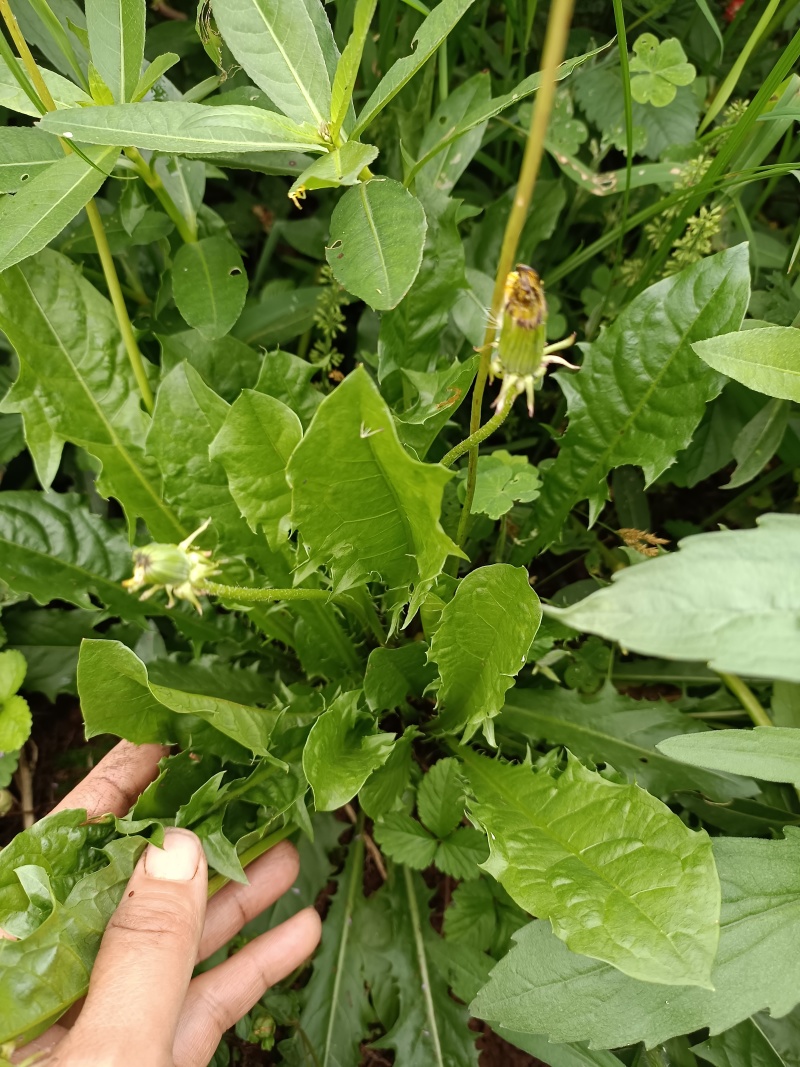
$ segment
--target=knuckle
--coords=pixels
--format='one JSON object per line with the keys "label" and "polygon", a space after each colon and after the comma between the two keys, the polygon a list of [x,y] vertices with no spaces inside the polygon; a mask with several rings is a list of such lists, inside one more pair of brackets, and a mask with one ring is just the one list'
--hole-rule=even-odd
{"label": "knuckle", "polygon": [[167,895],[142,898],[123,903],[112,916],[107,927],[107,935],[120,943],[162,945],[171,946],[184,942],[194,927],[192,911],[184,901]]}

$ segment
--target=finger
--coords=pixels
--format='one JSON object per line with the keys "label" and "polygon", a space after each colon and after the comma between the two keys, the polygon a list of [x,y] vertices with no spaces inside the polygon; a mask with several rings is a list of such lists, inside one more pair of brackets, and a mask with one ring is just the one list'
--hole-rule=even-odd
{"label": "finger", "polygon": [[[50,1052],[69,1033],[62,1025],[57,1024],[50,1028],[43,1034],[24,1046],[18,1049],[11,1055],[10,1060],[11,1064],[25,1064],[32,1056],[37,1055],[42,1058],[46,1052]],[[44,1059],[37,1060],[33,1062],[47,1063]]]}
{"label": "finger", "polygon": [[309,957],[319,942],[322,925],[314,908],[307,908],[269,932],[255,939],[225,962],[194,979],[191,984],[177,1032],[173,1054],[175,1067],[205,1067],[213,1055],[223,1033],[247,1013],[270,986],[286,977]]}
{"label": "finger", "polygon": [[124,816],[146,786],[157,777],[159,761],[169,750],[158,744],[135,745],[127,741],[121,741],[93,768],[82,782],[54,807],[53,812],[74,808],[86,808],[89,819],[108,813]]}
{"label": "finger", "polygon": [[[198,838],[188,830],[167,828],[163,849],[148,845],[107,928],[95,963],[85,1007],[65,1044],[71,1057],[83,1055],[82,1064],[97,1062],[109,1067],[144,1063],[151,1067],[169,1064],[177,1025],[197,955],[204,920],[207,888],[207,867]],[[66,1056],[65,1063],[72,1065],[73,1060]]]}
{"label": "finger", "polygon": [[230,883],[209,902],[204,929],[199,951],[199,960],[205,959],[225,944],[241,930],[243,926],[277,901],[295,883],[299,870],[299,858],[296,848],[284,840],[246,868],[249,885]]}

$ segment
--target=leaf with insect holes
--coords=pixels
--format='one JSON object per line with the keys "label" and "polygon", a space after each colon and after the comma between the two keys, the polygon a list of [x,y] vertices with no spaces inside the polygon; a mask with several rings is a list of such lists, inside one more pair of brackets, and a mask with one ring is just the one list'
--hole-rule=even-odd
{"label": "leaf with insect holes", "polygon": [[656,107],[664,107],[673,101],[679,86],[689,85],[696,77],[695,67],[689,63],[680,41],[676,38],[670,38],[661,42],[650,32],[639,36],[633,45],[634,56],[630,62],[631,81],[630,88],[633,99],[640,104],[649,103]]}
{"label": "leaf with insect holes", "polygon": [[[330,566],[336,590],[345,590],[378,576],[393,589],[404,590],[413,583],[408,617],[412,617],[449,554],[461,554],[439,523],[442,494],[450,473],[440,466],[413,461],[400,444],[392,415],[364,368],[356,369],[321,404],[308,430],[289,461],[288,474],[293,500],[292,520],[311,558],[318,564]],[[336,456],[335,478],[330,469],[330,456]]]}
{"label": "leaf with insect holes", "polygon": [[205,337],[212,339],[220,338],[229,332],[241,314],[248,290],[248,280],[238,248],[224,237],[208,237],[196,242],[183,244],[175,256],[172,269],[173,294],[179,311],[189,325],[197,329]]}
{"label": "leaf with insect holes", "polygon": [[420,202],[398,182],[380,177],[359,184],[349,189],[338,202],[331,217],[330,244],[325,250],[327,260],[337,280],[349,292],[362,299],[375,310],[388,310],[396,307],[409,290],[420,268],[427,224],[424,210]]}
{"label": "leaf with insect holes", "polygon": [[15,192],[57,160],[63,158],[63,152],[57,140],[39,130],[25,127],[2,127],[0,131],[0,193]]}

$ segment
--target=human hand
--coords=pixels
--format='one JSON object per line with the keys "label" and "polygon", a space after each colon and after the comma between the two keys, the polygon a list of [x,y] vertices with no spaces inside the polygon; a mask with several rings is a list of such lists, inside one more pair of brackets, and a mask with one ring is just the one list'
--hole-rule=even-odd
{"label": "human hand", "polygon": [[[207,1067],[223,1033],[256,1004],[267,988],[287,976],[311,954],[319,941],[321,923],[314,909],[309,907],[251,942],[223,963],[192,979],[194,965],[220,949],[249,921],[282,896],[295,881],[299,866],[297,851],[287,842],[281,842],[247,868],[249,885],[230,883],[207,903],[207,866],[199,840],[187,829],[167,829],[164,850],[148,844],[103,937],[85,1001],[39,1038],[16,1053],[12,1062],[20,1063],[36,1053],[48,1053],[37,1065],[52,1067]],[[90,818],[107,813],[124,814],[157,773],[157,763],[165,751],[158,745],[137,746],[121,741],[54,810],[85,807]]]}

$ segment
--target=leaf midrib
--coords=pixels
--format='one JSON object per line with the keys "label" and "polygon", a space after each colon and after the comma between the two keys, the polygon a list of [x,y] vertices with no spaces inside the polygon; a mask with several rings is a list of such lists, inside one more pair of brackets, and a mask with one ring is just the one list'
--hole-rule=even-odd
{"label": "leaf midrib", "polygon": [[[255,0],[254,5],[277,49],[284,61],[293,79],[311,112],[318,124],[322,124],[324,119],[300,78],[298,72],[289,58],[264,10],[263,5],[259,0]],[[316,43],[317,39],[312,27],[311,36]],[[303,14],[308,18],[305,10]]]}

